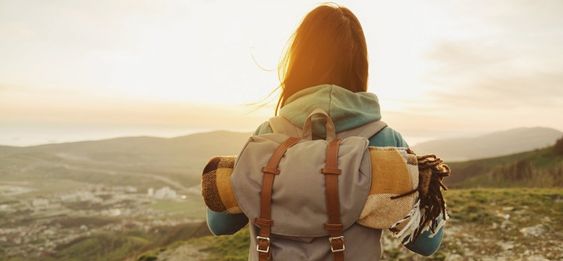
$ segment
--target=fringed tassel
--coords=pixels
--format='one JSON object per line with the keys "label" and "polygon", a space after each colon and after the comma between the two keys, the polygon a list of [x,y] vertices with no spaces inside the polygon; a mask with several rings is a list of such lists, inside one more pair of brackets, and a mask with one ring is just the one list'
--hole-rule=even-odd
{"label": "fringed tassel", "polygon": [[419,205],[421,201],[417,200],[410,212],[402,219],[394,224],[390,229],[392,231],[397,231],[399,226],[408,220],[408,223],[403,226],[402,229],[394,234],[394,238],[399,238],[401,242],[405,242],[405,240],[412,241],[417,229],[419,228],[420,220],[422,216],[420,210]]}
{"label": "fringed tassel", "polygon": [[[424,225],[423,218],[425,215],[425,209],[420,207],[420,200],[417,200],[415,204],[409,213],[404,218],[400,220],[390,227],[390,231],[393,232],[393,236],[399,239],[404,245],[415,240],[420,234],[426,231],[431,231],[429,237],[432,238],[446,223],[449,218],[446,211],[446,218],[437,218],[428,222]],[[408,222],[399,230],[398,228],[405,222]]]}
{"label": "fringed tassel", "polygon": [[428,226],[427,229],[423,230],[423,232],[429,230],[433,232],[429,235],[429,238],[433,238],[442,227],[445,226],[446,222],[449,218],[449,217],[446,212],[446,219],[433,220],[432,224],[429,228]]}
{"label": "fringed tassel", "polygon": [[[390,230],[395,233],[395,237],[400,239],[403,244],[411,242],[419,236],[423,231],[431,231],[430,237],[433,237],[445,224],[448,218],[446,204],[441,190],[447,190],[447,187],[442,183],[443,178],[449,176],[451,172],[448,166],[440,159],[433,155],[418,156],[419,178],[419,184],[417,189],[419,197],[408,215],[393,225]],[[391,197],[391,199],[397,199],[414,193],[416,191],[410,191],[397,196]],[[401,230],[397,229],[408,220],[408,222]]]}

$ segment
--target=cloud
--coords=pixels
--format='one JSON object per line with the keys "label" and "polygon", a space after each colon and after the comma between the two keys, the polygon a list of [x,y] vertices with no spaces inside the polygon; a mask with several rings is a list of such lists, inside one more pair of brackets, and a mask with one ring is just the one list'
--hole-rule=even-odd
{"label": "cloud", "polygon": [[[432,96],[439,103],[450,101],[443,103],[457,106],[461,105],[482,108],[503,108],[515,106],[536,107],[550,107],[563,105],[563,67],[535,63],[534,60],[542,60],[542,54],[527,58],[528,54],[511,53],[502,50],[502,46],[489,46],[485,44],[470,42],[447,42],[439,44],[428,53],[428,58],[437,64],[436,68],[431,75],[427,76],[427,80],[438,87],[432,92]],[[551,55],[561,56],[555,49]]]}
{"label": "cloud", "polygon": [[[557,55],[553,49],[545,49],[546,53],[530,52],[515,52],[512,48],[493,40],[481,40],[475,39],[455,40],[451,39],[437,42],[425,55],[427,67],[421,80],[432,87],[417,99],[409,103],[404,111],[383,111],[384,119],[401,132],[412,143],[432,138],[456,137],[487,133],[491,131],[526,126],[546,126],[563,129],[563,123],[552,120],[563,113],[563,66],[554,66],[558,63],[543,58]],[[531,42],[519,47],[523,49],[530,49]]]}
{"label": "cloud", "polygon": [[[414,70],[408,71],[410,63],[402,67],[407,79],[413,79],[412,84],[398,85],[397,98],[403,101],[395,110],[406,113],[387,113],[397,118],[397,123],[410,133],[424,135],[447,129],[454,131],[456,127],[462,132],[469,129],[477,130],[494,129],[540,125],[563,129],[563,122],[552,121],[563,113],[563,54],[560,50],[563,44],[563,1],[501,1],[487,3],[462,1],[454,4],[436,3],[430,9],[426,18],[420,22],[420,39],[427,42],[417,53],[423,60]],[[409,115],[419,118],[431,119],[434,130],[428,125],[411,123]]]}
{"label": "cloud", "polygon": [[498,51],[489,43],[485,43],[473,41],[443,41],[434,45],[434,47],[427,52],[425,56],[426,59],[437,64],[440,72],[439,77],[447,75],[450,73],[456,73],[456,74],[473,72],[482,70],[484,67],[488,68],[496,66],[506,62],[510,62],[513,58],[508,55]]}
{"label": "cloud", "polygon": [[463,18],[455,18],[456,23],[452,30],[461,33],[456,37],[454,33],[437,40],[424,56],[431,68],[426,72],[424,80],[433,86],[431,96],[435,104],[441,104],[440,109],[454,109],[461,106],[485,110],[496,110],[511,107],[525,107],[530,109],[563,107],[563,53],[560,48],[563,44],[563,3],[559,1],[497,1],[486,5],[476,4],[473,9],[455,8],[450,12],[460,15],[464,14]]}

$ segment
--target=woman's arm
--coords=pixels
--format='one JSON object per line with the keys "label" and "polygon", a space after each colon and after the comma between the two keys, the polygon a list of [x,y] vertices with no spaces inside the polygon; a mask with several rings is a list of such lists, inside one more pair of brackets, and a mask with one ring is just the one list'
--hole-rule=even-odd
{"label": "woman's arm", "polygon": [[248,218],[243,214],[231,214],[224,212],[216,212],[211,210],[207,207],[207,224],[209,229],[212,234],[217,235],[230,235],[235,233],[242,228],[248,223]]}

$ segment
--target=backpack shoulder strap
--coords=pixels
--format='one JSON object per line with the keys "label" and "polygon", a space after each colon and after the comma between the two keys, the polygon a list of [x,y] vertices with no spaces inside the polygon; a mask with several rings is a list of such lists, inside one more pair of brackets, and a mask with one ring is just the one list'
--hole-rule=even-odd
{"label": "backpack shoulder strap", "polygon": [[353,129],[348,130],[337,133],[337,137],[342,139],[351,136],[359,136],[367,138],[365,139],[369,139],[373,136],[378,133],[386,127],[388,127],[386,123],[380,120],[376,120],[378,121],[373,121]]}
{"label": "backpack shoulder strap", "polygon": [[301,137],[302,135],[302,129],[296,126],[283,116],[277,116],[270,118],[268,121],[273,132],[276,133],[281,133],[285,134],[289,136],[297,137]]}

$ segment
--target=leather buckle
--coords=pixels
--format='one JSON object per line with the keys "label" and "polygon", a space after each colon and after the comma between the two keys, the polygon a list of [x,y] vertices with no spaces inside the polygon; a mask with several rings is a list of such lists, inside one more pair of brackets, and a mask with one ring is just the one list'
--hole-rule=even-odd
{"label": "leather buckle", "polygon": [[[330,247],[332,252],[343,252],[345,250],[344,237],[345,236],[338,236],[334,237],[329,237]],[[341,240],[342,244],[342,248],[336,249],[334,248],[333,241],[336,240]]]}
{"label": "leather buckle", "polygon": [[273,223],[273,220],[269,219],[261,218],[255,218],[255,220],[254,222],[258,227],[263,228],[267,227],[271,227]]}
{"label": "leather buckle", "polygon": [[280,172],[280,170],[276,168],[263,167],[262,170],[263,173],[265,174],[269,174],[278,175]]}
{"label": "leather buckle", "polygon": [[322,173],[326,175],[340,175],[341,173],[341,169],[335,168],[337,169],[333,168],[323,168],[321,169],[321,173]]}
{"label": "leather buckle", "polygon": [[[270,238],[268,237],[256,236],[257,243],[256,247],[256,251],[259,252],[264,253],[268,253],[270,249]],[[260,249],[260,246],[259,241],[261,240],[266,240],[267,244],[267,245],[266,249]]]}

